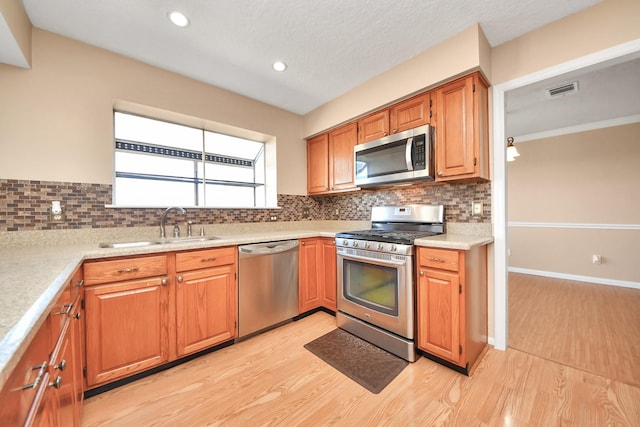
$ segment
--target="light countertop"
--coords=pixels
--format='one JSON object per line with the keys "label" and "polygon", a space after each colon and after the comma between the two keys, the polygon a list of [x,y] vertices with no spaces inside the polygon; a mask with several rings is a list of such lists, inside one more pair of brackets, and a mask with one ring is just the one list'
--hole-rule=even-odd
{"label": "light countertop", "polygon": [[[168,243],[143,247],[123,248],[99,248],[98,243],[105,242],[145,240],[157,240],[155,228],[98,230],[77,230],[37,232],[7,232],[0,234],[0,349],[0,389],[6,380],[63,290],[64,286],[84,260],[100,258],[154,253],[313,237],[335,237],[336,232],[369,228],[370,223],[366,221],[310,221],[308,222],[283,223],[241,224],[221,226],[208,226],[206,235],[219,237],[218,239],[195,242]],[[463,250],[468,250],[473,246],[491,243],[490,226],[466,228],[462,224],[448,228],[452,233],[416,240],[416,245]],[[465,234],[468,230],[473,234]]]}

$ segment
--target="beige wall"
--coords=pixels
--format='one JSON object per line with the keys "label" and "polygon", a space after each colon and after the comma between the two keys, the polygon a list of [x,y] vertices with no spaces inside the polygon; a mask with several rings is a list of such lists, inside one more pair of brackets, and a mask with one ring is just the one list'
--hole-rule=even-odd
{"label": "beige wall", "polygon": [[190,116],[204,119],[203,125],[212,128],[218,123],[245,129],[261,134],[274,136],[277,140],[278,194],[306,194],[306,163],[300,160],[306,158],[306,147],[302,139],[302,117],[251,99],[97,48],[41,30],[33,29],[33,65],[31,71],[0,64],[0,144],[2,151],[0,158],[0,178],[112,184],[113,164],[113,136],[112,111],[115,104],[129,106],[141,105],[176,113],[166,116],[182,123]]}
{"label": "beige wall", "polygon": [[420,91],[474,70],[481,70],[489,79],[491,73],[490,48],[480,26],[476,24],[435,46],[331,101],[304,116],[304,137],[316,134],[386,105]]}
{"label": "beige wall", "polygon": [[[640,123],[631,124],[518,143],[516,146],[521,155],[516,161],[508,163],[508,186],[507,193],[509,222],[565,224],[592,224],[597,227],[611,225],[634,225],[640,228],[640,168]],[[627,229],[617,230],[594,228],[561,228],[529,227],[509,227],[510,267],[627,281],[640,282],[640,269],[637,264],[640,251],[640,230]],[[590,260],[593,254],[603,255],[604,264],[594,265]]]}
{"label": "beige wall", "polygon": [[492,54],[492,83],[496,85],[546,68],[575,59],[636,39],[640,38],[640,0],[604,0],[603,2],[538,29],[494,48]]}

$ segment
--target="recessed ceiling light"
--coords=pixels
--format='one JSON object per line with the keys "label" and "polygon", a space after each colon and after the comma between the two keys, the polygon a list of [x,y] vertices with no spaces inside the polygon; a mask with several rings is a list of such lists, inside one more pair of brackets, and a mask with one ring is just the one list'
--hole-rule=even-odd
{"label": "recessed ceiling light", "polygon": [[273,69],[280,72],[286,70],[287,66],[284,62],[280,61],[277,61],[273,63]]}
{"label": "recessed ceiling light", "polygon": [[171,11],[173,12],[169,12],[168,16],[172,23],[173,23],[177,26],[181,27],[185,27],[189,25],[190,21],[184,14],[178,11]]}

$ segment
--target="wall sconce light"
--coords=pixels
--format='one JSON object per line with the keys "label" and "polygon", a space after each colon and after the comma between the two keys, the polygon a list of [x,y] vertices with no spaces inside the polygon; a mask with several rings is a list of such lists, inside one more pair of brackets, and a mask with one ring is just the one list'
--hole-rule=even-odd
{"label": "wall sconce light", "polygon": [[506,150],[507,161],[510,162],[514,161],[516,157],[520,156],[515,146],[514,145],[514,138],[512,137],[508,137],[507,140],[507,152]]}

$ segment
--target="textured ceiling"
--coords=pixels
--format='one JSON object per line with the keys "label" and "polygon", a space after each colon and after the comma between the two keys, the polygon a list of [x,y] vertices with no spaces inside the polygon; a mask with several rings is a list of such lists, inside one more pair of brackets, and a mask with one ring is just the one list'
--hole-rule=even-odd
{"label": "textured ceiling", "polygon": [[[635,122],[640,116],[640,53],[636,53],[568,73],[507,92],[505,98],[506,135],[517,137],[610,120],[635,117]],[[544,93],[547,89],[577,81],[579,90],[577,92],[551,98]]]}
{"label": "textured ceiling", "polygon": [[[304,114],[476,23],[480,24],[491,45],[495,46],[596,3],[600,0],[358,0],[26,0],[22,0],[26,11],[34,26],[97,46],[244,95],[298,114]],[[169,10],[181,10],[191,19],[191,25],[185,28],[174,27],[166,18]],[[270,66],[276,59],[286,62],[290,68],[284,73],[275,73]]]}

